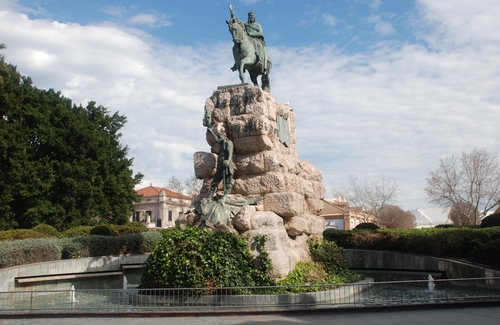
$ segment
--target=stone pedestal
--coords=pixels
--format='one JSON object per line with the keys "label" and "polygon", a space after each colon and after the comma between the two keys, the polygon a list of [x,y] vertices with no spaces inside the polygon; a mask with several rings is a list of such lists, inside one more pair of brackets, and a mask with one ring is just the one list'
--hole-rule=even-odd
{"label": "stone pedestal", "polygon": [[[233,200],[241,206],[238,212],[231,218],[230,225],[241,234],[253,236],[264,234],[268,237],[266,248],[273,263],[273,276],[277,278],[286,276],[299,260],[310,260],[310,255],[307,241],[308,237],[321,238],[324,228],[324,220],[320,215],[323,208],[323,200],[325,193],[321,172],[310,163],[299,159],[295,147],[295,115],[291,107],[277,102],[273,95],[251,85],[235,85],[237,86],[219,87],[205,103],[205,115],[210,117],[212,131],[217,134],[223,130],[234,145],[234,176],[231,189],[231,197],[221,205],[230,204]],[[204,180],[204,186],[196,201],[200,202],[207,196],[211,181],[216,169],[217,155],[219,149],[210,132],[207,131],[207,141],[211,148],[210,152],[198,152],[194,154],[195,176]],[[241,204],[247,200],[252,204]]]}

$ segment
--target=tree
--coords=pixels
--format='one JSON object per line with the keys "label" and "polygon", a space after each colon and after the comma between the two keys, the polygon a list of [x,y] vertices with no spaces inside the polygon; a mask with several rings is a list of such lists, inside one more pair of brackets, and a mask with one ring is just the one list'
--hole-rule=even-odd
{"label": "tree", "polygon": [[198,179],[194,174],[190,177],[185,179],[184,182],[184,186],[186,194],[186,195],[190,196],[193,200],[197,197],[200,192],[203,185],[203,180]]}
{"label": "tree", "polygon": [[184,194],[185,190],[183,183],[175,176],[171,176],[166,187],[171,190],[178,193],[183,194]]}
{"label": "tree", "polygon": [[[469,203],[465,202],[460,202],[451,207],[448,217],[452,222],[456,226],[466,225],[470,225],[472,220],[472,224],[475,224],[479,220],[479,216],[477,212],[471,207]],[[460,211],[468,211],[468,215],[466,219],[461,215]]]}
{"label": "tree", "polygon": [[132,159],[127,158],[128,148],[120,143],[120,131],[127,119],[117,113],[111,114],[103,107],[91,101],[86,107],[73,105],[71,101],[53,90],[40,90],[33,86],[30,78],[21,76],[14,67],[0,60],[0,230],[16,227],[29,228],[41,223],[49,224],[60,230],[78,225],[89,225],[99,223],[110,223],[123,224],[128,220],[133,202],[137,198],[133,187],[142,179],[142,174],[132,175]]}
{"label": "tree", "polygon": [[411,212],[407,211],[403,211],[400,207],[393,205],[387,205],[382,208],[379,212],[379,216],[378,221],[380,226],[386,228],[404,228],[408,229],[416,227],[416,218]]}
{"label": "tree", "polygon": [[171,190],[188,196],[194,199],[200,192],[201,188],[203,184],[203,180],[198,180],[193,174],[193,176],[186,178],[183,182],[176,177],[172,175],[166,187]]}
{"label": "tree", "polygon": [[437,170],[428,174],[426,191],[430,202],[446,208],[455,208],[458,212],[460,223],[476,225],[487,213],[498,205],[500,200],[500,167],[496,155],[484,149],[474,148],[470,153],[462,152],[461,156],[454,155],[440,160],[439,166]]}
{"label": "tree", "polygon": [[[378,222],[380,212],[385,206],[397,203],[398,196],[401,190],[399,185],[387,179],[385,176],[381,175],[377,180],[370,182],[366,181],[363,183],[358,180],[356,176],[350,175],[349,178],[349,184],[340,191],[341,195],[345,197],[350,204],[350,205],[364,208],[366,211],[371,212],[377,222]],[[365,220],[367,223],[369,220]]]}

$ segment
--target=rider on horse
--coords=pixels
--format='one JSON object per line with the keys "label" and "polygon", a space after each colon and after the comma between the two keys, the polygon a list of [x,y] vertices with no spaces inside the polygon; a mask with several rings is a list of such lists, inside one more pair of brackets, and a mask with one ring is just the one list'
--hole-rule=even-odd
{"label": "rider on horse", "polygon": [[[260,24],[256,22],[255,15],[255,11],[250,11],[248,14],[248,22],[244,23],[246,32],[251,39],[255,46],[258,62],[262,65],[264,72],[267,68],[265,64],[267,62],[264,37],[262,28]],[[235,18],[234,8],[232,4],[230,4],[230,8],[231,18]]]}

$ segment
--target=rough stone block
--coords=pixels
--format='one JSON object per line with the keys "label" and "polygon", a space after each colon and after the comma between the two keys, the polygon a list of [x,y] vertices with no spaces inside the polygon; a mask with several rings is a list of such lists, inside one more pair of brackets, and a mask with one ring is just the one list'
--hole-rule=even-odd
{"label": "rough stone block", "polygon": [[304,233],[304,232],[308,232],[308,225],[306,221],[301,217],[297,216],[295,216],[285,222],[285,229],[286,229],[289,236],[294,236],[292,237],[298,236]]}
{"label": "rough stone block", "polygon": [[322,211],[324,207],[324,201],[319,199],[311,198],[306,198],[307,208],[307,209],[310,214],[318,216],[321,215]]}
{"label": "rough stone block", "polygon": [[254,153],[246,155],[235,155],[233,160],[235,164],[235,176],[253,174],[260,174],[265,172],[265,164],[262,153]]}
{"label": "rough stone block", "polygon": [[313,197],[319,199],[323,200],[325,196],[326,190],[321,181],[311,181],[314,190],[314,194]]}
{"label": "rough stone block", "polygon": [[251,222],[252,218],[256,211],[256,207],[254,206],[244,205],[241,209],[237,215],[232,219],[232,224],[235,229],[241,232],[247,231],[251,229]]}
{"label": "rough stone block", "polygon": [[303,161],[300,161],[301,172],[299,174],[300,177],[308,180],[312,180],[321,182],[322,180],[322,175],[320,171],[311,163],[308,161]]}
{"label": "rough stone block", "polygon": [[234,138],[238,138],[250,136],[277,134],[277,127],[276,122],[270,121],[266,116],[258,115],[245,114],[241,115],[232,116],[227,119],[227,127],[230,137]]}
{"label": "rough stone block", "polygon": [[261,175],[243,175],[238,178],[233,180],[233,183],[231,192],[234,194],[240,194],[244,196],[253,195],[261,195],[265,192],[261,183],[262,177]]}
{"label": "rough stone block", "polygon": [[294,192],[298,193],[300,191],[299,178],[295,175],[286,173],[274,172],[269,172],[260,175],[260,184],[261,188],[260,190],[260,194],[274,193],[287,192]]}
{"label": "rough stone block", "polygon": [[281,193],[269,193],[264,196],[264,206],[265,210],[273,212],[284,218],[292,218],[293,216],[302,215],[305,209],[305,201],[303,196],[297,193],[293,192],[283,192]]}
{"label": "rough stone block", "polygon": [[284,229],[283,219],[275,213],[268,211],[256,211],[253,215],[251,219],[251,230],[276,229]]}
{"label": "rough stone block", "polygon": [[252,136],[234,139],[235,152],[238,154],[244,154],[255,153],[259,152],[273,149],[273,143],[269,136],[263,135],[258,136]]}
{"label": "rough stone block", "polygon": [[323,233],[325,228],[325,222],[324,218],[319,216],[313,215],[308,215],[304,217],[307,221],[309,227],[308,232],[308,234],[313,235],[322,236]]}
{"label": "rough stone block", "polygon": [[301,192],[305,197],[306,198],[311,198],[315,197],[315,194],[312,182],[309,180],[305,179],[301,179],[300,182]]}
{"label": "rough stone block", "polygon": [[214,176],[216,171],[216,157],[213,153],[199,152],[195,152],[193,156],[195,175],[198,179],[210,178]]}

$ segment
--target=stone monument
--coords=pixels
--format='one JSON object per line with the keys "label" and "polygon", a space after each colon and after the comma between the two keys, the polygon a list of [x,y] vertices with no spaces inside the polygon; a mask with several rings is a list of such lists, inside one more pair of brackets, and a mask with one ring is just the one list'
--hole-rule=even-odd
{"label": "stone monument", "polygon": [[[272,94],[254,85],[241,84],[230,86],[221,86],[206,100],[203,124],[207,129],[206,139],[211,148],[210,152],[195,152],[194,157],[194,167],[196,177],[205,181],[201,192],[195,200],[196,209],[179,220],[180,224],[189,224],[247,235],[251,238],[260,235],[267,235],[266,249],[273,264],[272,276],[276,278],[285,277],[295,266],[296,262],[310,260],[308,239],[321,238],[324,230],[324,220],[320,215],[322,211],[325,189],[321,182],[322,178],[321,172],[309,162],[300,160],[296,151],[295,126],[295,115],[292,108],[277,101]],[[232,157],[227,156],[231,150]]]}

